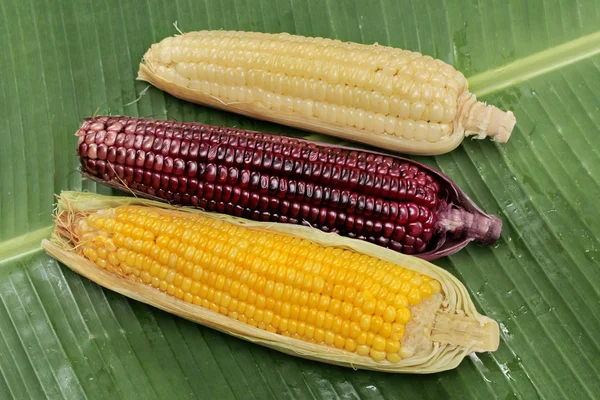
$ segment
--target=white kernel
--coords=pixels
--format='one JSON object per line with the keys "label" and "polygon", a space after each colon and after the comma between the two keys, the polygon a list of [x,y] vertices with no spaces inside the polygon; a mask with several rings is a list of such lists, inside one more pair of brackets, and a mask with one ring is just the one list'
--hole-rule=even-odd
{"label": "white kernel", "polygon": [[346,124],[349,126],[356,126],[356,111],[358,111],[354,108],[348,108],[347,112],[346,113]]}
{"label": "white kernel", "polygon": [[293,107],[294,101],[293,103],[293,98],[289,96],[283,96],[281,110],[285,112],[293,112]]}
{"label": "white kernel", "polygon": [[337,119],[337,106],[333,104],[329,104],[327,108],[327,112],[326,119],[328,122],[335,123]]}
{"label": "white kernel", "polygon": [[410,112],[410,118],[414,120],[420,120],[422,117],[425,110],[425,105],[422,101],[417,101],[411,105]]}
{"label": "white kernel", "polygon": [[391,116],[389,116],[385,118],[385,125],[384,129],[387,134],[394,134],[395,132],[396,122],[396,118]]}
{"label": "white kernel", "polygon": [[387,115],[390,113],[389,102],[388,98],[387,97],[383,97],[380,99],[379,106],[379,110],[383,115]]}
{"label": "white kernel", "polygon": [[373,92],[370,97],[371,101],[371,110],[375,111],[379,111],[380,107],[380,103],[382,98],[381,94],[378,92]]}
{"label": "white kernel", "polygon": [[426,139],[427,138],[428,130],[428,123],[423,121],[417,121],[415,125],[415,127],[414,132],[415,130],[414,138],[417,140],[421,141]]}
{"label": "white kernel", "polygon": [[439,124],[435,123],[430,123],[428,127],[428,131],[426,139],[429,142],[436,142],[440,140],[442,136],[441,128]]}
{"label": "white kernel", "polygon": [[444,114],[444,109],[442,105],[438,102],[432,102],[429,107],[431,111],[430,112],[430,116],[429,120],[432,122],[441,122]]}
{"label": "white kernel", "polygon": [[374,115],[374,131],[379,134],[383,134],[384,132],[385,121],[385,117],[381,114],[378,113]]}
{"label": "white kernel", "polygon": [[[403,130],[401,131],[401,135],[405,138],[410,139],[414,138],[415,134],[415,122],[409,119],[403,121]],[[398,131],[395,133],[398,134]]]}
{"label": "white kernel", "polygon": [[420,100],[421,94],[421,88],[419,84],[414,84],[410,91],[408,95],[408,99],[412,102],[416,102]]}
{"label": "white kernel", "polygon": [[339,124],[346,125],[347,123],[347,113],[348,109],[346,107],[342,106],[338,106],[338,108],[336,116],[336,120]]}
{"label": "white kernel", "polygon": [[422,85],[421,90],[421,102],[422,100],[425,104],[429,104],[432,102],[432,98],[433,92],[431,85],[427,83],[426,83]]}
{"label": "white kernel", "polygon": [[355,124],[356,128],[361,129],[363,129],[365,125],[365,114],[363,110],[362,109],[358,109],[356,110],[355,119]]}
{"label": "white kernel", "polygon": [[164,46],[160,51],[160,59],[161,63],[168,64],[172,63],[171,62],[171,56],[172,52],[170,47]]}
{"label": "white kernel", "polygon": [[173,47],[172,46],[171,56],[171,60],[173,63],[177,63],[182,61],[182,51],[181,47],[177,46]]}
{"label": "white kernel", "polygon": [[456,108],[446,108],[444,111],[444,116],[443,114],[442,122],[447,123],[449,123],[453,121],[456,115]]}
{"label": "white kernel", "polygon": [[326,94],[326,83],[322,81],[318,81],[316,85],[316,87],[315,96],[318,101],[322,101],[325,100]]}
{"label": "white kernel", "polygon": [[397,114],[401,119],[405,119],[409,118],[411,106],[410,102],[407,100],[401,100],[400,102],[400,106]]}
{"label": "white kernel", "polygon": [[368,111],[364,113],[365,118],[364,129],[365,129],[369,131],[375,131],[375,116],[372,112]]}

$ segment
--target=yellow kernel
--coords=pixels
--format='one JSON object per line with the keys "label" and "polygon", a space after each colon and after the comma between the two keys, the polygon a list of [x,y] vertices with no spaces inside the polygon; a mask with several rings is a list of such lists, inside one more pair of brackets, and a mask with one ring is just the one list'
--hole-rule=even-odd
{"label": "yellow kernel", "polygon": [[325,337],[325,332],[324,330],[320,328],[316,328],[314,334],[314,338],[317,343],[321,343],[324,341]]}
{"label": "yellow kernel", "polygon": [[106,260],[99,258],[95,261],[98,266],[103,269],[106,269],[107,265],[107,264]]}
{"label": "yellow kernel", "polygon": [[362,308],[362,307],[365,302],[365,298],[362,293],[359,292],[355,297],[354,301],[353,302],[354,306],[358,308]]}
{"label": "yellow kernel", "polygon": [[405,329],[404,325],[398,323],[394,323],[393,325],[392,323],[392,332],[390,336],[390,340],[397,341],[401,340],[403,338]]}
{"label": "yellow kernel", "polygon": [[284,286],[281,282],[277,282],[275,285],[273,292],[273,298],[277,300],[281,299],[284,290]]}
{"label": "yellow kernel", "polygon": [[402,360],[402,359],[399,354],[400,353],[387,353],[386,356],[387,361],[391,362],[392,363],[396,363]]}
{"label": "yellow kernel", "polygon": [[326,315],[324,312],[320,311],[318,311],[316,316],[315,325],[316,327],[321,328],[323,327],[325,323]]}
{"label": "yellow kernel", "polygon": [[265,310],[264,313],[264,323],[268,325],[272,323],[274,315],[273,311],[269,310]]}
{"label": "yellow kernel", "polygon": [[325,311],[328,309],[330,302],[330,297],[328,296],[321,296],[318,304],[317,309],[321,311]]}
{"label": "yellow kernel", "polygon": [[277,315],[274,315],[272,320],[271,325],[272,326],[277,329],[278,329],[281,321],[281,317]]}
{"label": "yellow kernel", "polygon": [[356,322],[352,322],[350,325],[350,329],[349,336],[350,338],[355,339],[361,334],[361,330],[360,326]]}
{"label": "yellow kernel", "polygon": [[308,339],[313,339],[314,337],[315,330],[314,326],[310,325],[307,325],[305,331],[305,337]]}
{"label": "yellow kernel", "polygon": [[317,308],[320,298],[319,294],[315,293],[310,293],[309,295],[308,302],[307,304],[309,308]]}
{"label": "yellow kernel", "polygon": [[323,327],[325,329],[332,329],[334,324],[335,318],[332,314],[326,313],[325,312],[325,317]]}
{"label": "yellow kernel", "polygon": [[325,331],[324,340],[325,344],[329,345],[330,346],[334,344],[335,338],[335,334],[331,331]]}
{"label": "yellow kernel", "polygon": [[436,294],[441,292],[441,285],[438,280],[433,280],[429,282],[429,284],[432,288],[434,294],[435,293]]}
{"label": "yellow kernel", "polygon": [[158,262],[154,261],[153,261],[149,270],[149,273],[153,276],[157,276],[161,268],[161,266]]}
{"label": "yellow kernel", "polygon": [[160,290],[164,292],[166,292],[168,284],[165,281],[161,280],[160,279],[159,290]]}
{"label": "yellow kernel", "polygon": [[145,271],[146,272],[142,272],[141,276],[142,282],[146,283],[147,284],[151,282],[152,278],[152,277],[149,273]]}
{"label": "yellow kernel", "polygon": [[411,312],[409,308],[404,308],[400,310],[398,310],[396,317],[395,322],[404,325],[408,323],[410,321],[411,317]]}
{"label": "yellow kernel", "polygon": [[126,262],[129,266],[133,266],[135,263],[136,257],[136,253],[132,251],[130,251],[127,253]]}
{"label": "yellow kernel", "polygon": [[244,314],[248,319],[253,318],[255,311],[256,310],[254,305],[247,305]]}
{"label": "yellow kernel", "polygon": [[365,331],[369,331],[371,327],[371,316],[366,314],[363,314],[360,320],[360,326],[361,330]]}
{"label": "yellow kernel", "polygon": [[364,313],[368,314],[372,314],[375,311],[377,303],[377,300],[373,298],[372,298],[365,301],[363,306],[362,308]]}
{"label": "yellow kernel", "polygon": [[352,310],[351,319],[350,317],[351,321],[355,322],[359,322],[361,319],[362,315],[363,315],[361,310],[357,307]]}
{"label": "yellow kernel", "polygon": [[391,336],[392,328],[392,324],[387,322],[384,322],[379,330],[378,334],[386,338],[387,338]]}
{"label": "yellow kernel", "polygon": [[287,331],[292,335],[295,335],[297,332],[298,327],[298,323],[296,320],[290,319],[288,321],[288,327]]}
{"label": "yellow kernel", "polygon": [[127,249],[131,249],[133,248],[133,244],[134,240],[131,237],[127,236],[126,235],[123,246]]}
{"label": "yellow kernel", "polygon": [[342,335],[338,334],[336,334],[334,338],[334,342],[333,343],[335,347],[340,349],[344,348],[345,342],[346,341],[344,337]]}
{"label": "yellow kernel", "polygon": [[83,249],[83,252],[86,257],[92,261],[96,261],[98,258],[97,252],[93,249],[89,247],[87,247]]}
{"label": "yellow kernel", "polygon": [[297,322],[297,325],[296,332],[300,339],[305,335],[306,325],[304,322]]}
{"label": "yellow kernel", "polygon": [[385,322],[389,322],[390,323],[394,321],[396,316],[396,309],[392,306],[388,306],[383,314],[383,318]]}
{"label": "yellow kernel", "polygon": [[199,293],[201,286],[199,282],[195,281],[193,281],[191,286],[190,293],[195,296],[196,295]]}
{"label": "yellow kernel", "polygon": [[338,333],[341,329],[342,325],[344,321],[341,317],[337,316],[335,317],[333,317],[333,323],[331,329],[334,333]]}
{"label": "yellow kernel", "polygon": [[345,302],[344,301],[341,305],[340,309],[338,314],[344,319],[350,319],[352,314],[353,308],[352,304]]}
{"label": "yellow kernel", "polygon": [[[374,283],[371,287],[369,291],[373,297],[371,298],[376,298],[379,294],[381,290],[381,285],[378,283]],[[386,272],[380,269],[376,271],[373,277],[374,280],[378,280],[381,279],[377,277],[377,274],[382,272],[384,273]]]}
{"label": "yellow kernel", "polygon": [[161,249],[158,257],[158,261],[162,264],[164,265],[168,264],[170,255],[169,251],[163,248],[164,249]]}
{"label": "yellow kernel", "polygon": [[373,316],[371,322],[371,326],[370,330],[373,332],[378,333],[381,328],[383,324],[383,319],[379,316]]}
{"label": "yellow kernel", "polygon": [[369,354],[372,359],[376,361],[382,361],[386,359],[386,354],[384,351],[380,351],[373,349],[371,349]]}
{"label": "yellow kernel", "polygon": [[418,275],[416,275],[410,279],[409,283],[413,286],[419,286],[423,283],[423,279],[422,276]]}
{"label": "yellow kernel", "polygon": [[372,345],[376,335],[372,332],[367,332],[366,334],[367,340],[366,338],[366,343],[369,347],[370,346]]}
{"label": "yellow kernel", "polygon": [[345,301],[352,305],[357,294],[357,290],[353,287],[348,287],[350,288],[347,288],[344,294],[344,301]]}
{"label": "yellow kernel", "polygon": [[185,292],[189,292],[192,282],[192,280],[188,277],[186,277],[182,279],[181,286],[180,286],[183,291]]}
{"label": "yellow kernel", "polygon": [[100,247],[96,250],[99,258],[107,259],[107,252],[105,248]]}
{"label": "yellow kernel", "polygon": [[367,333],[365,332],[361,332],[355,339],[357,344],[359,345],[363,345],[366,344],[367,340]]}
{"label": "yellow kernel", "polygon": [[365,356],[369,355],[370,349],[370,347],[366,345],[362,344],[363,345],[358,345],[356,348],[356,353],[361,356]]}
{"label": "yellow kernel", "polygon": [[254,313],[253,318],[257,323],[263,322],[264,318],[264,311],[260,309],[255,309]]}
{"label": "yellow kernel", "polygon": [[422,297],[421,293],[419,289],[415,287],[411,289],[408,295],[408,300],[409,304],[413,305],[417,305],[418,304],[422,301]]}
{"label": "yellow kernel", "polygon": [[352,352],[356,351],[357,347],[357,346],[356,342],[352,339],[345,339],[345,342],[344,349],[348,351]]}
{"label": "yellow kernel", "polygon": [[158,288],[159,287],[161,282],[159,278],[157,277],[153,277],[151,283],[154,288]]}
{"label": "yellow kernel", "polygon": [[408,307],[408,300],[405,295],[401,294],[397,294],[395,297],[394,306],[396,310],[397,310]]}
{"label": "yellow kernel", "polygon": [[291,306],[290,317],[291,318],[296,320],[300,319],[299,318],[300,307],[297,305],[295,304]]}
{"label": "yellow kernel", "polygon": [[120,264],[119,259],[115,254],[116,253],[109,253],[108,256],[108,262],[115,266],[115,267]]}
{"label": "yellow kernel", "polygon": [[375,311],[375,314],[379,316],[381,316],[385,313],[387,306],[384,300],[379,300],[378,299],[377,304]]}
{"label": "yellow kernel", "polygon": [[124,262],[126,261],[128,255],[128,251],[127,250],[123,248],[119,248],[116,253],[116,255],[119,261]]}
{"label": "yellow kernel", "polygon": [[391,353],[396,353],[400,350],[401,346],[400,341],[396,340],[386,340],[385,344],[385,348],[386,352]]}
{"label": "yellow kernel", "polygon": [[374,350],[381,351],[385,350],[386,346],[386,339],[379,335],[376,335],[374,338],[372,345],[372,347]]}

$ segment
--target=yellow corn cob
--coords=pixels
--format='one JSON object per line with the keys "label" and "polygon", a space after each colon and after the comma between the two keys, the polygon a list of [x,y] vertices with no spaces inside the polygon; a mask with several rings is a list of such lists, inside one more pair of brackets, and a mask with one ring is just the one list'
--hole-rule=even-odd
{"label": "yellow corn cob", "polygon": [[170,206],[152,201],[68,192],[59,197],[56,235],[53,243],[45,242],[44,246],[49,253],[83,275],[104,286],[131,297],[217,329],[285,352],[336,364],[394,372],[434,372],[455,367],[471,351],[494,351],[498,345],[498,326],[494,321],[477,313],[463,286],[448,273],[424,261],[373,245],[302,227],[268,224],[190,210],[175,210]]}
{"label": "yellow corn cob", "polygon": [[347,43],[336,40],[281,34],[227,31],[199,31],[167,38],[151,46],[140,65],[138,79],[146,81],[175,96],[193,102],[254,117],[405,153],[434,155],[451,151],[461,143],[465,136],[474,135],[478,138],[489,136],[500,143],[507,141],[516,122],[512,112],[506,112],[478,101],[468,90],[468,83],[463,74],[444,62],[418,53],[385,46]]}

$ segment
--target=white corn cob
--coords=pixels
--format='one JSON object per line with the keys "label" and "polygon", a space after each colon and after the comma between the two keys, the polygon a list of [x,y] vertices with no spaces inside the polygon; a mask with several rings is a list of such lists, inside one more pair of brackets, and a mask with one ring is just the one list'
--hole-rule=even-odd
{"label": "white corn cob", "polygon": [[138,79],[146,81],[175,96],[193,102],[244,115],[405,153],[430,155],[446,153],[457,147],[466,136],[475,135],[480,139],[489,136],[500,143],[507,141],[516,122],[513,114],[477,101],[475,96],[468,91],[468,83],[463,74],[444,62],[418,53],[386,46],[348,43],[337,40],[280,34],[228,31],[199,31],[167,38],[151,46],[140,65]]}

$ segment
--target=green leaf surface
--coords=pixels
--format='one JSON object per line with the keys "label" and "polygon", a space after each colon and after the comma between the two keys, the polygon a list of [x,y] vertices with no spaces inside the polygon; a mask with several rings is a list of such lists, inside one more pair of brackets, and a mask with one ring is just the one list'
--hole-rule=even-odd
{"label": "green leaf surface", "polygon": [[[600,195],[600,30],[600,3],[594,0],[498,1],[466,0],[453,1],[219,0],[136,1],[98,0],[0,0],[0,125],[4,142],[0,148],[0,399],[171,398],[259,399],[318,398],[415,399],[473,398],[528,399],[600,398],[600,215],[597,206]],[[518,123],[508,144],[469,140],[448,155],[416,158],[450,175],[486,212],[498,214],[504,221],[503,237],[493,249],[471,245],[456,255],[436,261],[464,282],[480,311],[501,323],[502,339],[498,352],[468,357],[456,370],[428,376],[394,375],[340,368],[291,357],[207,329],[103,289],[70,271],[40,251],[39,242],[50,233],[54,194],[69,188],[111,193],[107,188],[80,180],[74,134],[83,117],[98,113],[126,114],[234,126],[330,141],[336,140],[186,103],[135,80],[140,57],[151,44],[177,32],[174,23],[182,30],[231,29],[295,33],[368,43],[374,42],[419,51],[455,65],[469,78],[473,91],[485,101],[515,112]]]}

